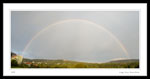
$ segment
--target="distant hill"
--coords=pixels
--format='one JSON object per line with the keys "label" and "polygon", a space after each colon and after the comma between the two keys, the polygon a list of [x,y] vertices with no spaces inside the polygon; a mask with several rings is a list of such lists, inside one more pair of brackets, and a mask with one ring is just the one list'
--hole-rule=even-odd
{"label": "distant hill", "polygon": [[[38,62],[52,62],[59,63],[57,62],[61,63],[65,62],[66,63],[89,63],[87,62],[82,62],[69,60],[65,60],[61,59],[57,60],[43,59],[33,59],[23,58],[23,62],[33,62],[31,61]],[[106,63],[126,63],[135,62],[139,62],[139,59],[124,59],[122,60],[114,60],[107,62],[103,62]],[[100,63],[95,63],[96,64],[102,64]],[[93,63],[93,64],[94,64],[94,63]]]}
{"label": "distant hill", "polygon": [[108,62],[100,63],[93,63],[85,62],[75,61],[69,60],[59,59],[55,60],[47,59],[33,59],[23,58],[22,56],[15,54],[17,53],[11,52],[11,56],[15,56],[19,65],[14,65],[12,64],[15,62],[10,63],[13,65],[11,66],[13,68],[139,68],[139,59],[116,59]]}
{"label": "distant hill", "polygon": [[128,59],[118,60],[114,60],[109,62],[99,63],[93,63],[83,62],[68,60],[58,59],[58,60],[42,59],[33,59],[23,58],[22,63],[20,66],[12,66],[12,68],[139,68],[139,60],[137,59]]}
{"label": "distant hill", "polygon": [[43,59],[31,59],[23,58],[23,62],[34,62],[32,61],[37,62],[42,62],[55,63],[81,63],[77,61],[65,60],[61,59],[57,60]]}
{"label": "distant hill", "polygon": [[134,62],[139,62],[139,59],[126,59],[122,60],[115,60],[109,61],[112,63],[121,63]]}

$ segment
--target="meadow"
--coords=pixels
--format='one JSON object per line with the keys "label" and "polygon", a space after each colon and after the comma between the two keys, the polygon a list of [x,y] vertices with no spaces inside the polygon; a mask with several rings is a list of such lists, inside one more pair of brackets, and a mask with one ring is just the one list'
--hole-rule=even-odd
{"label": "meadow", "polygon": [[137,60],[128,60],[118,61],[114,61],[103,63],[96,63],[80,62],[75,61],[63,60],[52,60],[36,59],[32,59],[34,60],[28,59],[23,59],[22,63],[21,64],[17,64],[17,62],[16,62],[13,60],[12,59],[11,66],[13,68],[139,68],[139,61]]}

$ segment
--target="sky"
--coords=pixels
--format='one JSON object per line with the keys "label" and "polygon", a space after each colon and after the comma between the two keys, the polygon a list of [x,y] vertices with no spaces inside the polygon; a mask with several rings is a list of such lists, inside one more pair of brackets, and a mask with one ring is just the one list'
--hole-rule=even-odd
{"label": "sky", "polygon": [[[63,59],[80,61],[93,62],[105,62],[114,59],[126,58],[137,59],[139,58],[139,12],[137,11],[12,11],[11,14],[11,50],[14,52],[27,58],[35,58],[56,59]],[[116,40],[107,32],[101,28],[104,28],[117,38],[127,51],[129,57],[127,57],[127,56]],[[31,40],[33,40],[25,51],[24,50],[27,46]],[[40,30],[47,28],[44,32],[43,30],[39,35]],[[73,18],[73,21],[66,21],[67,20],[72,20]],[[67,22],[60,23],[58,23],[63,21]],[[53,25],[51,25],[55,23],[57,24]],[[36,38],[32,38],[36,36]]]}

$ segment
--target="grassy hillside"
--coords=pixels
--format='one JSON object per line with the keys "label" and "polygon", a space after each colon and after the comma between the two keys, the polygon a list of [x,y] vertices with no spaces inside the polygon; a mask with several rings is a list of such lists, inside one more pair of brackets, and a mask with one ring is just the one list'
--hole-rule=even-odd
{"label": "grassy hillside", "polygon": [[95,63],[79,62],[75,61],[63,60],[54,60],[38,59],[30,59],[24,58],[21,65],[16,66],[12,66],[12,68],[139,68],[139,60],[135,59],[125,60],[120,60],[112,61],[104,63]]}
{"label": "grassy hillside", "polygon": [[128,62],[138,62],[140,60],[136,59],[128,59],[124,60],[118,60],[110,61],[110,62],[114,63],[118,63],[125,62],[123,63]]}
{"label": "grassy hillside", "polygon": [[[13,59],[11,59],[11,67],[14,68],[139,68],[139,60],[137,59],[130,59],[118,60],[114,60],[109,62],[103,63],[96,63],[80,62],[76,61],[64,60],[56,60],[40,59],[31,59],[23,58],[22,62],[20,63],[22,64],[17,64],[18,61],[17,61]],[[12,52],[11,51],[11,56],[18,56],[18,55]]]}

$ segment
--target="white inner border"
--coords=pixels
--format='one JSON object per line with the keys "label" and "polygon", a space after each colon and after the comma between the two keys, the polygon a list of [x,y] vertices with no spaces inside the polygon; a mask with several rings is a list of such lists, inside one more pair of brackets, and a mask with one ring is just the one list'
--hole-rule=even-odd
{"label": "white inner border", "polygon": [[[4,3],[3,6],[3,24],[4,36],[3,41],[4,39],[3,51],[4,49],[3,56],[3,75],[6,76],[147,76],[147,5],[146,3],[138,4],[115,4],[74,4],[16,4]],[[49,68],[49,69],[44,68],[40,69],[11,69],[10,65],[10,61],[11,43],[11,11],[139,11],[139,32],[140,38],[139,44],[140,64],[140,68],[138,69],[112,69],[104,69],[102,68],[98,69],[92,68],[94,69],[53,69]]]}

